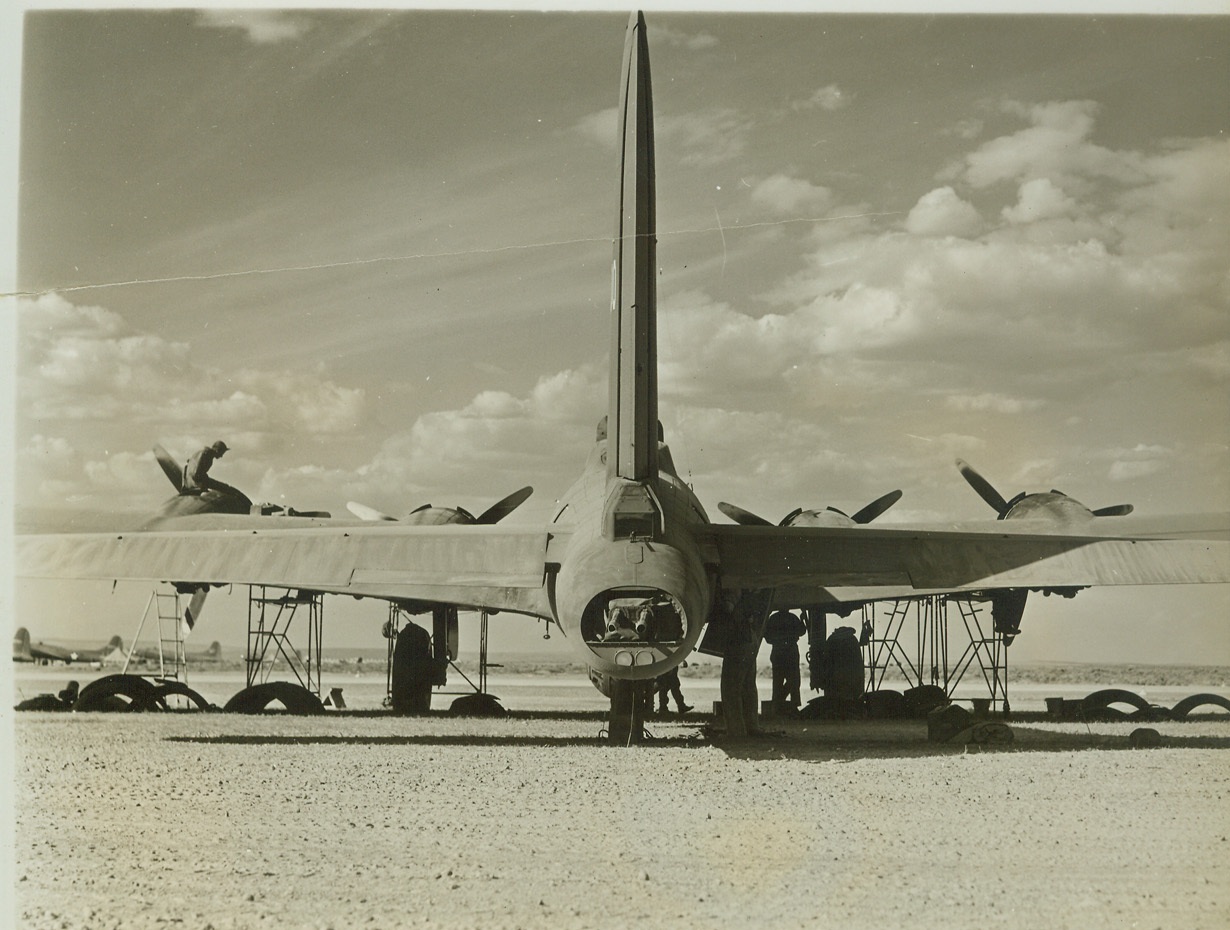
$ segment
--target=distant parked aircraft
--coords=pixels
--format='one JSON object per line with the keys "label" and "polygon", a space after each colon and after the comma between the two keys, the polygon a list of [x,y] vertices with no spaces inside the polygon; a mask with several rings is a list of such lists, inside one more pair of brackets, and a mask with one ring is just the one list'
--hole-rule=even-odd
{"label": "distant parked aircraft", "polygon": [[[194,652],[185,651],[185,659],[190,662],[215,662],[221,660],[221,644],[214,640],[206,650]],[[131,654],[132,658],[155,661],[160,658],[158,649],[154,647],[145,647],[141,648],[135,648]]]}
{"label": "distant parked aircraft", "polygon": [[73,649],[41,642],[33,643],[27,628],[21,627],[16,630],[13,642],[13,661],[23,662],[46,661],[57,661],[69,664],[76,662],[86,663],[103,661],[117,650],[123,650],[123,640],[117,635],[112,637],[108,643],[97,649]]}

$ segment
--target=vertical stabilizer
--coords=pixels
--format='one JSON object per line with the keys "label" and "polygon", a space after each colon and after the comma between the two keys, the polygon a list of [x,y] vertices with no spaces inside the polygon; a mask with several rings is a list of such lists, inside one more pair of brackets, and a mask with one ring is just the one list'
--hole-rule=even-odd
{"label": "vertical stabilizer", "polygon": [[640,481],[657,476],[658,420],[656,322],[656,222],[652,98],[644,15],[636,11],[629,21],[623,61],[619,114],[622,141],[619,204],[612,274],[612,329],[611,374],[608,422],[608,475]]}

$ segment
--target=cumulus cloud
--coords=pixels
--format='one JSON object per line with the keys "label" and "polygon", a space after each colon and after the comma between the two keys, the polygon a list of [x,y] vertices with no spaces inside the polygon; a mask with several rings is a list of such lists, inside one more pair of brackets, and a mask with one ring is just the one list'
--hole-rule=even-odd
{"label": "cumulus cloud", "polygon": [[[1105,385],[1135,383],[1151,431],[1177,429],[1196,400],[1210,423],[1225,415],[1224,384],[1230,373],[1230,323],[1225,285],[1230,207],[1230,144],[1216,140],[1171,140],[1159,152],[1116,151],[1091,144],[1097,107],[1079,102],[1017,109],[1032,127],[974,146],[964,174],[920,197],[904,223],[894,229],[868,221],[835,224],[811,231],[802,267],[742,307],[695,290],[662,296],[663,344],[687,346],[686,352],[664,354],[662,383],[672,407],[702,405],[749,417],[781,415],[776,428],[790,436],[811,413],[836,426],[841,447],[856,458],[899,437],[948,475],[953,455],[987,449],[1017,451],[1002,471],[1007,485],[1047,487],[1089,461],[1106,462],[1103,474],[1120,481],[1156,473],[1165,460],[1139,451],[1106,458],[1095,437],[1137,428],[1100,415],[1113,407]],[[992,225],[975,208],[1004,195],[1013,197]],[[783,197],[796,187],[788,175],[772,178]],[[757,441],[780,444],[768,428]],[[992,184],[1013,185],[995,195],[987,190]],[[1018,455],[1032,448],[1055,454]]]}
{"label": "cumulus cloud", "polygon": [[1041,400],[1012,397],[993,393],[984,393],[976,395],[952,394],[945,399],[946,405],[955,410],[965,412],[987,412],[1010,415],[1038,409],[1044,405]]}
{"label": "cumulus cloud", "polygon": [[690,33],[660,25],[655,25],[650,35],[655,43],[660,42],[676,47],[682,47],[690,51],[698,51],[715,47],[719,44],[719,40],[708,32]]}
{"label": "cumulus cloud", "polygon": [[832,193],[828,188],[813,184],[806,180],[779,173],[763,179],[755,184],[749,196],[755,202],[765,206],[777,214],[784,215],[797,214],[800,210],[825,211],[832,203]]}
{"label": "cumulus cloud", "polygon": [[662,142],[660,150],[664,152],[681,152],[680,162],[687,167],[707,167],[733,159],[744,152],[753,122],[735,109],[726,107],[712,107],[696,112],[673,115],[656,115],[655,133]]}
{"label": "cumulus cloud", "polygon": [[1110,150],[1089,141],[1098,107],[1092,100],[1052,102],[1029,106],[1011,102],[1005,104],[1005,110],[1028,120],[1031,125],[1014,133],[988,141],[965,158],[961,179],[975,188],[984,188],[1003,181],[1020,182],[1045,176],[1060,184],[1084,178],[1103,178],[1127,184],[1143,181],[1141,156],[1135,152]]}
{"label": "cumulus cloud", "polygon": [[797,111],[818,109],[829,113],[844,108],[850,104],[850,97],[837,84],[833,83],[816,89],[808,98],[791,102],[791,108]]}
{"label": "cumulus cloud", "polygon": [[[1161,153],[1116,152],[1085,145],[1097,108],[1078,102],[1020,109],[1037,123],[1036,145],[1008,146],[1022,134],[1014,133],[978,147],[975,154],[1004,153],[993,172],[989,160],[971,162],[970,179],[930,191],[919,198],[904,224],[904,234],[870,228],[846,229],[839,240],[818,240],[803,269],[767,297],[796,305],[832,300],[858,286],[890,293],[902,312],[917,316],[917,325],[894,329],[914,341],[913,349],[939,355],[971,350],[985,338],[997,346],[1030,345],[1032,353],[1054,365],[1099,346],[1131,356],[1131,365],[1145,367],[1160,353],[1181,351],[1193,370],[1219,372],[1223,355],[1207,349],[1226,340],[1225,255],[1230,253],[1226,216],[1230,214],[1230,143],[1213,140],[1174,141]],[[1017,186],[1016,202],[1002,210],[1003,226],[987,228],[970,202],[980,194],[973,185],[1011,179]],[[1014,369],[1031,363],[1023,353],[1007,353],[1003,364]],[[1085,152],[1064,156],[1058,138]],[[1067,185],[1077,189],[1097,191],[1092,197],[1077,199]],[[862,347],[881,348],[892,343],[876,338]]]}
{"label": "cumulus cloud", "polygon": [[[392,512],[403,512],[428,501],[453,506],[457,501],[433,500],[446,487],[449,494],[469,493],[481,495],[476,505],[485,506],[522,484],[564,486],[580,471],[588,441],[593,440],[597,419],[605,409],[606,371],[593,367],[581,367],[543,376],[524,397],[497,390],[482,391],[463,407],[425,413],[407,430],[386,437],[373,459],[348,475],[331,476],[335,486],[344,487],[352,498]],[[508,487],[491,488],[491,474],[503,475]],[[571,456],[558,455],[561,448],[575,451]]]}
{"label": "cumulus cloud", "polygon": [[1159,473],[1164,469],[1165,463],[1158,460],[1139,460],[1135,461],[1121,461],[1113,463],[1108,472],[1108,478],[1112,481],[1118,482],[1136,479]]}
{"label": "cumulus cloud", "polygon": [[286,11],[267,9],[205,9],[196,11],[196,22],[201,27],[217,29],[240,30],[253,44],[269,44],[297,39],[311,28],[310,21],[303,16]]}
{"label": "cumulus cloud", "polygon": [[[82,456],[67,439],[57,436],[49,436],[39,433],[33,435],[16,451],[15,464],[20,486],[22,477],[27,487],[36,488],[34,496],[38,500],[61,501],[81,493],[83,461]],[[19,495],[19,501],[26,503]]]}
{"label": "cumulus cloud", "polygon": [[1130,449],[1114,449],[1114,460],[1110,463],[1107,473],[1108,479],[1114,482],[1125,482],[1158,474],[1170,467],[1175,451],[1167,447],[1154,444],[1139,444]]}
{"label": "cumulus cloud", "polygon": [[828,401],[868,388],[873,381],[888,382],[883,372],[864,374],[858,362],[847,358],[847,353],[902,341],[917,323],[915,312],[887,290],[855,286],[839,294],[827,294],[788,312],[752,316],[723,303],[714,302],[698,290],[673,295],[661,307],[660,387],[664,396],[674,400],[720,399],[726,407],[743,407],[766,397],[791,397],[796,404],[820,382],[828,386]]}
{"label": "cumulus cloud", "polygon": [[82,419],[117,416],[127,405],[144,397],[148,403],[157,403],[160,391],[190,365],[188,345],[145,333],[132,333],[117,314],[96,306],[75,306],[57,294],[46,294],[36,299],[18,301],[19,369],[18,383],[24,409],[36,419]]}
{"label": "cumulus cloud", "polygon": [[1078,203],[1048,178],[1033,178],[1023,183],[1019,188],[1017,204],[1003,209],[1002,215],[1010,223],[1028,223],[1068,216],[1076,212]]}
{"label": "cumulus cloud", "polygon": [[[25,498],[50,496],[57,498],[109,488],[117,492],[149,486],[151,454],[125,459],[123,448],[134,437],[141,446],[178,436],[186,443],[175,451],[185,456],[191,445],[224,436],[234,445],[242,435],[251,449],[286,441],[278,437],[340,436],[354,433],[365,416],[365,391],[334,383],[324,370],[224,370],[195,363],[189,344],[134,330],[117,313],[98,306],[77,306],[55,293],[18,302],[18,418],[32,432],[22,459],[22,491]],[[85,430],[107,437],[114,448],[103,461],[84,462],[69,453],[62,440],[48,438]],[[198,433],[189,439],[184,427]]]}
{"label": "cumulus cloud", "polygon": [[984,124],[982,120],[977,118],[968,118],[959,120],[951,126],[944,130],[942,134],[952,136],[966,140],[972,140],[982,133]]}
{"label": "cumulus cloud", "polygon": [[587,114],[573,124],[572,130],[585,138],[604,147],[613,148],[618,144],[618,108],[613,106],[593,113]]}
{"label": "cumulus cloud", "polygon": [[951,186],[946,186],[931,191],[921,197],[907,216],[906,228],[911,234],[927,236],[972,236],[982,228],[982,220],[976,208],[966,201],[962,200]]}
{"label": "cumulus cloud", "polygon": [[[752,126],[752,121],[731,107],[713,107],[689,113],[671,115],[655,113],[655,130],[660,156],[665,153],[677,153],[681,163],[690,167],[707,167],[727,161],[740,155],[745,149]],[[573,124],[571,131],[592,142],[613,150],[619,143],[617,107],[611,107],[585,115]]]}
{"label": "cumulus cloud", "polygon": [[59,295],[50,294],[19,302],[19,381],[24,412],[36,420],[100,420],[120,418],[162,424],[190,422],[247,428],[257,425],[267,430],[283,429],[309,433],[341,433],[355,428],[364,408],[364,390],[336,385],[323,372],[234,370],[227,372],[195,364],[189,344],[131,330],[118,314],[95,306],[76,307]]}

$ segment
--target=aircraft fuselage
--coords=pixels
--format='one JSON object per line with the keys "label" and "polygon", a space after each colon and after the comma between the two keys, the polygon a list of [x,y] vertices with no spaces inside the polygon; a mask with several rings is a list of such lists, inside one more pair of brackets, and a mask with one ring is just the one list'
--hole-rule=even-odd
{"label": "aircraft fuselage", "polygon": [[669,451],[660,444],[658,454],[664,464],[654,477],[639,481],[609,475],[606,461],[607,439],[597,441],[582,476],[565,495],[554,523],[570,532],[570,541],[561,563],[550,578],[550,599],[556,620],[593,670],[617,678],[640,680],[656,677],[680,662],[695,645],[708,614],[716,586],[716,566],[703,553],[694,529],[710,522],[693,491],[669,468]]}

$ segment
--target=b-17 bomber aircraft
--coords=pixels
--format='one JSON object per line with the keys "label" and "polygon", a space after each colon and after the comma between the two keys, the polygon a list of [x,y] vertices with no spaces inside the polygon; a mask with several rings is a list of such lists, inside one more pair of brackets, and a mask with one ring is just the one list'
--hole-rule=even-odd
{"label": "b-17 bomber aircraft", "polygon": [[19,627],[14,635],[13,644],[13,661],[32,662],[36,661],[74,663],[95,663],[102,662],[118,650],[122,652],[124,647],[121,637],[115,635],[104,645],[96,649],[75,649],[42,642],[33,642],[27,628]]}
{"label": "b-17 bomber aircraft", "polygon": [[[214,640],[207,649],[199,651],[185,651],[183,658],[188,662],[216,662],[221,660],[221,643]],[[165,658],[156,647],[140,647],[134,649],[129,653],[130,657],[147,661],[158,661]]]}
{"label": "b-17 bomber aircraft", "polygon": [[694,650],[705,624],[759,624],[774,606],[815,605],[934,592],[1069,590],[1094,585],[1230,582],[1230,515],[1169,517],[1097,516],[1061,495],[1003,519],[967,523],[877,526],[869,521],[896,499],[890,494],[853,518],[713,524],[697,497],[677,473],[659,423],[656,312],[656,213],[653,104],[644,17],[634,13],[626,31],[618,114],[622,143],[612,277],[609,403],[580,477],[561,499],[556,515],[543,526],[423,524],[379,518],[363,520],[225,512],[167,513],[136,528],[107,533],[25,537],[18,540],[18,572],[25,576],[161,580],[189,589],[231,583],[274,586],[381,599],[422,609],[435,605],[535,616],[556,623],[612,698],[612,738],[634,738],[629,708],[640,685],[678,665]]}

